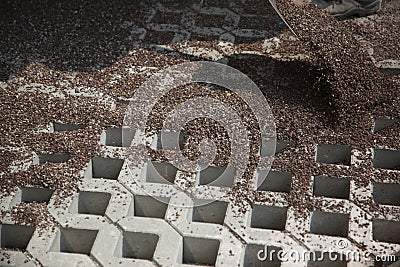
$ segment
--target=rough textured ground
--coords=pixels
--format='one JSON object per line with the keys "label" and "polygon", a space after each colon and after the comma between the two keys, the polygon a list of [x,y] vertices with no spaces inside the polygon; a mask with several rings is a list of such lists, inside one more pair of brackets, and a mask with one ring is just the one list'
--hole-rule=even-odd
{"label": "rough textured ground", "polygon": [[[223,62],[247,74],[259,87],[265,95],[273,111],[276,123],[278,140],[290,142],[290,146],[275,157],[273,168],[293,174],[291,190],[283,195],[289,206],[297,211],[296,216],[303,217],[322,206],[321,199],[310,194],[309,187],[312,176],[324,175],[346,177],[360,187],[365,187],[374,182],[400,183],[400,172],[373,168],[371,149],[378,148],[400,150],[400,123],[373,133],[374,119],[399,117],[400,77],[381,74],[375,66],[379,62],[390,60],[400,62],[400,47],[398,41],[400,25],[400,6],[397,0],[385,1],[381,13],[369,17],[337,22],[313,9],[305,10],[292,10],[287,14],[289,22],[296,24],[295,30],[299,32],[300,40],[296,39],[273,12],[272,7],[260,2],[207,1],[201,6],[198,1],[164,1],[148,3],[122,0],[78,3],[55,1],[48,3],[44,1],[27,2],[15,1],[3,2],[0,21],[0,104],[2,116],[0,134],[0,190],[4,197],[21,187],[28,185],[44,187],[56,190],[57,203],[77,191],[77,184],[82,178],[80,172],[94,155],[101,153],[101,147],[98,143],[101,132],[110,126],[121,126],[128,100],[147,77],[167,66],[199,59]],[[324,143],[346,145],[357,151],[360,163],[349,166],[324,164],[315,160],[316,145]],[[168,101],[160,103],[154,113],[154,122],[163,117],[170,107],[188,97],[196,95],[211,95],[231,104],[238,100],[224,91],[211,92],[197,87],[194,91],[175,92]],[[398,207],[378,205],[370,196],[366,199],[353,198],[353,202],[372,218],[400,220]],[[46,205],[25,203],[3,213],[12,215],[17,222],[44,226],[39,216],[35,220],[29,219],[36,214],[51,217],[46,211]],[[227,143],[225,134],[215,135],[215,131],[198,132],[199,125],[189,125],[187,131],[196,133],[193,143],[204,135],[218,140],[220,152],[216,165],[224,165],[229,158],[223,155]],[[59,163],[29,164],[42,153],[65,153],[71,155],[67,162]],[[252,190],[238,197],[243,203],[271,201],[269,194]],[[65,132],[48,132],[49,124],[58,122],[85,125],[82,129]],[[250,132],[256,137],[252,140],[257,143],[257,131]],[[292,22],[289,14],[298,14]],[[341,210],[332,205],[331,210]],[[51,222],[55,218],[43,218]]]}

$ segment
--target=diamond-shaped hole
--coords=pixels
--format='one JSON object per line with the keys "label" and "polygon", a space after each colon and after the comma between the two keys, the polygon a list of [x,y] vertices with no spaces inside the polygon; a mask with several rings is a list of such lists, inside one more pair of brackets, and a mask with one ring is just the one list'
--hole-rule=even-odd
{"label": "diamond-shaped hole", "polygon": [[205,169],[201,171],[200,172],[198,176],[199,176],[199,184],[202,185],[216,186],[225,187],[231,187],[234,185],[234,181],[236,173],[236,169],[232,167],[228,166],[222,167],[212,166],[210,166]]}
{"label": "diamond-shaped hole", "polygon": [[2,224],[0,227],[1,238],[0,242],[1,246],[0,247],[6,249],[20,249],[25,250],[35,230],[35,227],[31,226],[20,225]]}
{"label": "diamond-shaped hole", "polygon": [[134,216],[142,217],[159,218],[163,219],[165,216],[168,205],[169,199],[167,198],[160,198],[156,199],[152,197],[148,196],[143,196],[135,195],[134,197],[133,210]]}
{"label": "diamond-shaped hole", "polygon": [[130,147],[132,141],[135,135],[135,130],[128,128],[122,127],[124,128],[109,127],[106,131],[106,146],[123,147]]}
{"label": "diamond-shaped hole", "polygon": [[116,257],[129,258],[147,260],[152,260],[159,240],[159,236],[155,234],[134,232],[125,232],[120,240],[121,245],[117,246]]}
{"label": "diamond-shaped hole", "polygon": [[376,219],[374,220],[373,221],[373,239],[377,241],[391,243],[400,244],[400,222],[398,221]]}
{"label": "diamond-shaped hole", "polygon": [[400,119],[396,118],[377,118],[375,119],[374,128],[374,132],[377,132],[389,127],[390,127],[400,122]]}
{"label": "diamond-shaped hole", "polygon": [[184,237],[183,242],[183,255],[182,264],[204,265],[209,266],[214,266],[216,262],[217,257],[220,244],[219,240],[199,238],[189,237]]}
{"label": "diamond-shaped hole", "polygon": [[78,195],[78,208],[77,210],[79,214],[90,214],[104,216],[110,200],[111,198],[111,193],[96,192],[80,191]]}
{"label": "diamond-shaped hole", "polygon": [[78,130],[86,127],[84,126],[86,125],[78,124],[71,124],[65,123],[67,124],[61,123],[53,123],[53,130],[56,131],[71,131]]}
{"label": "diamond-shaped hole", "polygon": [[400,184],[388,183],[374,183],[373,186],[373,197],[375,202],[379,204],[388,205],[393,205],[400,206]]}
{"label": "diamond-shaped hole", "polygon": [[313,211],[311,218],[311,224],[310,229],[311,233],[324,235],[335,236],[347,237],[348,231],[349,215],[347,214],[318,211]]}
{"label": "diamond-shaped hole", "polygon": [[61,228],[58,233],[54,241],[50,250],[53,252],[59,252],[70,253],[83,254],[90,255],[90,253],[97,235],[98,231],[96,230],[75,229],[67,228]]}
{"label": "diamond-shaped hole", "polygon": [[315,196],[322,196],[331,198],[348,199],[350,191],[350,178],[343,178],[327,176],[315,176],[314,179],[314,183],[313,192]]}
{"label": "diamond-shaped hole", "polygon": [[[215,201],[211,202],[208,200],[195,200],[193,209],[192,214],[192,221],[195,222],[202,222],[206,223],[221,224],[221,226],[224,222],[226,211],[227,211],[228,203],[223,201]],[[209,202],[211,203],[206,203]]]}
{"label": "diamond-shaped hole", "polygon": [[292,177],[292,173],[288,172],[278,171],[273,171],[259,170],[258,173],[258,180],[257,184],[259,185],[258,188],[259,191],[286,192],[290,192]]}
{"label": "diamond-shaped hole", "polygon": [[40,154],[39,155],[39,164],[42,164],[47,162],[52,163],[61,163],[66,162],[70,159],[70,155],[69,154],[61,153],[55,153],[51,154],[44,153]]}
{"label": "diamond-shaped hole", "polygon": [[323,144],[318,144],[317,148],[316,161],[319,162],[330,164],[345,165],[350,165],[351,155],[351,147],[345,145]]}
{"label": "diamond-shaped hole", "polygon": [[391,170],[400,170],[400,151],[396,150],[382,149],[374,149],[374,166],[375,168],[379,168]]}
{"label": "diamond-shaped hole", "polygon": [[[252,244],[248,244],[250,245],[246,245],[244,257],[243,262],[243,267],[255,267],[253,266],[262,267],[277,267],[281,266],[281,262],[278,257],[279,250],[280,252],[283,249],[275,246],[267,246]],[[264,251],[259,255],[263,258],[265,258],[265,260],[261,260],[257,257],[260,251]]]}
{"label": "diamond-shaped hole", "polygon": [[101,178],[108,179],[117,180],[120,172],[122,168],[124,161],[125,160],[113,158],[93,157],[95,158],[92,158],[92,177],[95,178]]}
{"label": "diamond-shaped hole", "polygon": [[165,162],[152,161],[147,164],[146,169],[146,182],[153,183],[163,183],[165,184],[174,183],[176,177],[177,169],[177,168],[170,163],[166,162]]}
{"label": "diamond-shaped hole", "polygon": [[21,202],[27,203],[34,202],[41,202],[48,203],[54,191],[50,189],[46,188],[36,187],[23,187],[21,190]]}
{"label": "diamond-shaped hole", "polygon": [[287,208],[285,207],[272,206],[262,205],[254,205],[251,212],[251,219],[250,226],[253,228],[269,229],[276,230],[284,230],[285,228],[287,216]]}

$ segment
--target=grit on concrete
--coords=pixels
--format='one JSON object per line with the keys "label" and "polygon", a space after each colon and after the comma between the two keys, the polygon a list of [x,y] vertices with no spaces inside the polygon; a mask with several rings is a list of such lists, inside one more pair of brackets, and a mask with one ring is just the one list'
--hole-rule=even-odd
{"label": "grit on concrete", "polygon": [[[400,118],[368,116],[360,121],[334,121],[333,113],[323,104],[330,99],[322,92],[314,93],[314,86],[323,84],[323,71],[314,65],[307,47],[295,38],[267,3],[256,3],[249,1],[119,1],[83,2],[11,1],[2,4],[0,51],[1,128],[0,133],[0,185],[1,191],[0,266],[178,266],[182,265],[253,266],[373,266],[374,262],[360,261],[315,263],[306,261],[294,264],[289,262],[258,262],[256,253],[265,246],[276,249],[320,252],[330,248],[340,255],[349,250],[383,256],[400,252]],[[265,94],[276,119],[278,143],[272,172],[257,170],[253,179],[268,178],[257,188],[252,188],[240,204],[227,197],[203,206],[197,205],[218,194],[218,186],[198,186],[205,195],[194,200],[175,191],[169,184],[154,180],[152,174],[158,166],[169,168],[157,144],[157,135],[153,137],[149,161],[129,172],[125,156],[127,149],[122,139],[124,113],[130,99],[145,79],[155,72],[171,65],[200,59],[220,62],[235,67],[249,76]],[[353,33],[381,71],[400,84],[400,47],[398,40],[400,25],[400,1],[387,0],[380,14],[341,22]],[[184,92],[178,92],[155,108],[153,131],[170,105],[178,102],[186,94],[210,94],[200,88],[186,88]],[[174,183],[196,182],[200,175],[183,173],[175,170],[166,174],[166,178]],[[235,101],[227,91],[211,93],[228,101]],[[163,201],[157,202],[142,189],[152,190]],[[223,167],[229,157],[221,157],[214,168]],[[182,201],[193,208],[185,209],[177,207]],[[259,157],[266,157],[262,140]],[[348,131],[339,130],[341,125],[355,128]],[[346,248],[340,249],[337,242],[345,242]],[[188,132],[198,132],[195,124]],[[224,147],[227,140],[219,140]]]}

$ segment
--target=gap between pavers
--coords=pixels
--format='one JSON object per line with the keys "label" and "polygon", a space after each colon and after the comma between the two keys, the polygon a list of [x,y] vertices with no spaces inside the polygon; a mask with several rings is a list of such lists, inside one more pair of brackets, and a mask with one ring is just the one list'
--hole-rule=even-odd
{"label": "gap between pavers", "polygon": [[55,191],[47,188],[31,186],[25,186],[23,187],[18,189],[18,190],[15,194],[10,203],[10,207],[17,205],[21,203],[39,202],[46,203],[48,204],[54,192]]}
{"label": "gap between pavers", "polygon": [[[24,255],[24,251],[27,251],[28,247],[33,245],[35,243],[32,240],[36,228],[32,226],[20,225],[16,224],[11,217],[7,216],[3,216],[2,221],[0,225],[0,250],[1,266],[22,266],[26,267],[31,266],[37,266]],[[19,249],[23,251],[17,251],[16,251],[13,249]]]}
{"label": "gap between pavers", "polygon": [[256,175],[257,175],[257,179],[255,190],[259,191],[263,191],[282,192],[289,193],[291,189],[291,185],[293,177],[293,173],[283,171],[275,170],[266,170],[258,169]]}
{"label": "gap between pavers", "polygon": [[339,165],[350,166],[351,162],[351,147],[346,145],[336,144],[318,144],[316,147],[316,154],[315,158],[316,162]]}
{"label": "gap between pavers", "polygon": [[179,133],[180,132],[164,131],[159,132],[154,138],[152,143],[151,144],[151,148],[158,150],[182,150],[186,141],[187,137],[187,134],[183,132]]}
{"label": "gap between pavers", "polygon": [[125,126],[123,127],[119,127],[111,126],[106,129],[106,130],[102,132],[100,139],[100,144],[108,147],[109,148],[113,147],[122,148],[130,147],[131,144],[134,138],[136,132],[135,130]]}
{"label": "gap between pavers", "polygon": [[292,145],[292,143],[288,141],[282,141],[274,139],[270,140],[266,139],[262,139],[261,145],[260,146],[259,153],[260,157],[269,157],[274,156],[278,154],[287,148]]}
{"label": "gap between pavers", "polygon": [[[83,254],[73,254],[59,253],[55,252],[57,249],[57,244],[59,244],[59,249],[62,244],[67,245],[66,241],[58,239],[59,237],[59,227],[56,225],[47,225],[47,229],[38,229],[37,227],[20,225],[16,225],[12,218],[7,215],[2,218],[2,224],[7,225],[12,228],[6,230],[8,232],[4,237],[2,233],[1,242],[9,243],[4,245],[6,245],[24,249],[29,253],[44,266],[69,266],[80,263],[86,266],[96,266],[88,256]],[[20,256],[22,253],[18,251],[10,251],[11,256],[20,259],[25,255]],[[74,241],[78,240],[75,236]]]}
{"label": "gap between pavers", "polygon": [[32,244],[27,250],[44,266],[77,266],[80,264],[84,266],[97,266],[91,258],[91,252],[95,243],[101,241],[96,238],[100,229],[70,228],[58,227],[54,225],[53,227],[49,226],[49,230],[45,234],[34,236],[32,240]]}
{"label": "gap between pavers", "polygon": [[374,148],[373,166],[376,168],[390,170],[396,171],[400,171],[400,150],[389,149],[383,148]]}
{"label": "gap between pavers", "polygon": [[395,125],[400,122],[400,119],[398,118],[375,118],[374,123],[373,132],[376,133],[382,130],[392,126]]}
{"label": "gap between pavers", "polygon": [[23,267],[37,267],[38,265],[24,254],[23,252],[17,251],[6,250],[0,249],[0,257],[2,266],[7,267],[16,267],[14,266]]}
{"label": "gap between pavers", "polygon": [[320,175],[322,176],[313,176],[313,196],[317,196],[340,199],[349,199],[350,195],[350,179],[347,177],[339,177]]}
{"label": "gap between pavers", "polygon": [[384,182],[374,182],[372,186],[373,186],[373,195],[374,201],[378,204],[383,205],[400,206],[400,184],[396,183]]}
{"label": "gap between pavers", "polygon": [[400,60],[394,59],[388,59],[386,60],[380,61],[375,63],[375,64],[380,71],[387,74],[391,75],[395,75],[400,73]]}
{"label": "gap between pavers", "polygon": [[51,124],[51,130],[50,132],[70,131],[73,131],[85,128],[86,126],[82,124],[64,123],[59,122],[55,122]]}
{"label": "gap between pavers", "polygon": [[[288,230],[297,237],[296,238],[313,251],[320,251],[320,247],[329,248],[338,253],[344,252],[337,246],[337,242],[346,238],[348,246],[343,251],[351,250],[355,251],[363,255],[363,251],[368,251],[376,255],[383,254],[394,253],[400,249],[400,245],[378,242],[373,239],[372,222],[372,216],[371,216],[351,202],[337,199],[323,199],[321,202],[322,208],[315,213],[320,217],[324,217],[324,214],[336,214],[348,216],[348,220],[340,222],[335,219],[329,219],[329,216],[324,218],[329,220],[332,226],[326,223],[321,229],[325,233],[313,233],[312,225],[314,212],[309,214],[308,220],[298,220],[296,225],[292,225]],[[352,261],[351,264],[367,264],[368,261],[363,260],[359,263]],[[347,233],[344,237],[342,233],[347,227]],[[360,244],[364,245],[365,249],[360,249]],[[332,233],[334,228],[338,229]],[[330,209],[334,206],[335,210]],[[342,224],[338,226],[333,224]]]}
{"label": "gap between pavers", "polygon": [[[240,261],[241,242],[231,233],[224,223],[226,215],[218,214],[222,212],[226,213],[232,206],[228,199],[220,199],[219,202],[211,202],[206,198],[199,198],[193,199],[182,193],[171,198],[171,204],[167,211],[166,219],[183,237],[183,256],[180,263],[205,265],[228,266],[237,266]],[[205,248],[209,250],[201,251]],[[180,206],[185,206],[185,208],[179,207]]]}
{"label": "gap between pavers", "polygon": [[3,212],[4,212],[10,209],[17,201],[14,202],[14,199],[19,199],[20,189],[18,188],[14,188],[13,190],[9,192],[7,196],[1,198],[0,201],[0,211]]}
{"label": "gap between pavers", "polygon": [[142,165],[135,169],[128,170],[126,165],[123,170],[119,178],[119,183],[124,187],[132,194],[136,196],[149,196],[164,199],[168,199],[172,195],[176,194],[180,191],[175,186],[170,184],[154,183],[147,183],[142,180],[144,180],[143,175],[144,171],[143,170],[145,167]]}
{"label": "gap between pavers", "polygon": [[36,227],[27,225],[20,225],[16,224],[9,218],[5,218],[0,225],[0,234],[1,238],[0,243],[0,247],[3,249],[17,249],[26,250],[31,240],[32,236],[35,231]]}
{"label": "gap between pavers", "polygon": [[196,178],[198,185],[202,185],[220,187],[226,187],[230,188],[233,187],[236,181],[235,182],[236,171],[237,173],[236,168],[229,166],[210,166],[205,169],[200,171],[201,172],[197,172],[197,176]]}
{"label": "gap between pavers", "polygon": [[[168,182],[164,183],[165,182],[157,172],[153,165],[148,162],[129,170],[128,171],[128,166],[125,165],[120,173],[119,182],[133,194],[144,195],[149,195],[157,197],[166,198],[180,193],[186,190],[195,197],[207,197],[210,199],[219,199],[228,193],[228,189],[223,187],[209,186],[196,186],[188,188],[185,182],[191,179],[192,182],[195,182],[195,177],[188,178],[187,175],[183,174],[181,171],[173,172],[174,184]],[[152,177],[150,180],[154,181],[155,175],[160,178],[155,182],[148,182],[149,178]],[[168,163],[166,168],[169,169]],[[171,171],[175,167],[171,167]],[[164,181],[162,183],[158,181]]]}
{"label": "gap between pavers", "polygon": [[98,156],[94,156],[90,161],[85,169],[83,176],[86,178],[99,179],[118,180],[121,171],[124,164],[124,159]]}
{"label": "gap between pavers", "polygon": [[[228,213],[226,219],[226,223],[229,228],[238,235],[245,244],[242,246],[240,254],[240,263],[243,264],[250,261],[259,264],[255,266],[269,266],[270,263],[258,261],[257,258],[246,256],[246,250],[248,250],[248,246],[256,245],[260,247],[269,246],[280,248],[288,252],[292,250],[296,250],[300,253],[307,251],[307,247],[297,242],[296,239],[293,239],[291,234],[283,230],[276,230],[278,228],[282,228],[282,221],[285,223],[285,229],[289,223],[297,223],[293,216],[293,212],[291,209],[285,210],[285,218],[282,220],[282,214],[280,211],[273,216],[269,214],[254,216],[252,208],[249,203],[246,208],[247,212],[243,213],[236,207],[233,207]],[[261,205],[261,203],[256,203],[257,206],[265,206],[269,208],[281,208],[285,209],[285,204],[283,201],[281,204],[277,203],[277,206],[267,205]],[[293,266],[293,262],[285,262],[280,266]],[[296,266],[306,266],[302,263],[296,263]],[[276,229],[267,229],[271,226]]]}
{"label": "gap between pavers", "polygon": [[122,233],[114,226],[109,225],[106,230],[99,233],[99,239],[104,241],[95,244],[93,251],[93,255],[100,262],[106,266],[116,266],[120,264],[123,266],[153,266],[152,261],[156,262],[162,266],[173,266],[178,262],[181,255],[179,245],[182,241],[182,238],[166,221],[157,219],[137,217],[130,216],[118,221],[118,226],[122,229]]}
{"label": "gap between pavers", "polygon": [[37,158],[38,164],[49,163],[62,163],[66,162],[70,159],[70,155],[65,153],[42,153],[38,154],[38,160]]}
{"label": "gap between pavers", "polygon": [[83,179],[78,186],[79,191],[64,201],[64,205],[53,206],[50,210],[51,214],[64,226],[75,227],[75,226],[91,228],[97,226],[99,228],[108,223],[107,219],[115,222],[123,217],[128,215],[131,203],[133,199],[132,194],[116,181],[93,179]]}

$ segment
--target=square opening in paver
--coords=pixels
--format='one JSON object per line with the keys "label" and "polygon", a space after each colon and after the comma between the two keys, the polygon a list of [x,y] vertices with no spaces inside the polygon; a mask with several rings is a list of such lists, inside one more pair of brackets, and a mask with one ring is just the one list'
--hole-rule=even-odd
{"label": "square opening in paver", "polygon": [[111,198],[111,193],[96,192],[80,191],[78,194],[77,208],[77,212],[80,214],[90,214],[104,216]]}
{"label": "square opening in paver", "polygon": [[192,222],[198,222],[218,224],[223,224],[224,222],[226,211],[227,211],[228,203],[223,201],[218,201],[204,200],[196,199],[193,204],[194,205],[192,213]]}
{"label": "square opening in paver", "polygon": [[66,162],[70,159],[70,155],[69,154],[61,153],[56,153],[52,154],[42,153],[43,154],[39,154],[39,164],[42,164],[47,162],[52,163],[61,163]]}
{"label": "square opening in paver", "polygon": [[83,254],[90,255],[90,253],[97,235],[98,231],[96,230],[77,229],[67,228],[60,228],[54,240],[50,250],[52,252],[59,252],[70,253]]}
{"label": "square opening in paver", "polygon": [[307,267],[318,267],[322,266],[331,267],[345,267],[347,266],[346,255],[333,252],[329,254],[327,253],[323,253],[319,251],[314,251],[309,253],[310,260],[307,265]]}
{"label": "square opening in paver", "polygon": [[399,150],[379,149],[374,149],[374,162],[373,164],[375,168],[379,168],[391,170],[400,170],[400,152]]}
{"label": "square opening in paver", "polygon": [[351,157],[351,147],[349,146],[344,145],[324,144],[318,144],[317,146],[316,161],[319,162],[329,164],[346,165],[350,165]]}
{"label": "square opening in paver", "polygon": [[82,129],[86,126],[85,125],[79,124],[57,123],[53,123],[53,130],[56,131],[72,131]]}
{"label": "square opening in paver", "polygon": [[159,236],[155,234],[135,232],[124,232],[122,239],[122,251],[117,251],[116,254],[117,257],[130,258],[148,260],[152,261],[159,240]]}
{"label": "square opening in paver", "polygon": [[260,156],[263,157],[271,156],[279,154],[281,152],[289,146],[291,145],[291,143],[287,141],[281,141],[265,139],[262,139],[260,150]]}
{"label": "square opening in paver", "polygon": [[375,202],[379,204],[386,205],[391,205],[400,206],[400,184],[388,183],[373,183],[373,197]]}
{"label": "square opening in paver", "polygon": [[202,185],[216,186],[225,187],[231,187],[234,185],[234,181],[236,173],[236,169],[232,167],[228,166],[223,167],[215,166],[210,166],[198,173],[199,179],[199,184]]}
{"label": "square opening in paver", "polygon": [[[243,264],[240,266],[247,267],[255,267],[253,266],[262,267],[277,267],[281,266],[281,262],[278,256],[279,251],[282,251],[282,248],[274,246],[266,246],[254,244],[246,245],[245,252],[243,260]],[[259,251],[263,251],[260,254],[261,258],[261,261],[258,257]]]}
{"label": "square opening in paver", "polygon": [[349,216],[348,214],[336,213],[320,211],[313,211],[311,218],[311,222],[310,229],[311,233],[324,235],[335,236],[347,237],[348,233]]}
{"label": "square opening in paver", "polygon": [[157,143],[156,147],[157,149],[168,150],[182,150],[184,147],[185,143],[187,139],[187,134],[183,132],[170,132],[162,131],[164,132],[160,132],[157,136]]}
{"label": "square opening in paver", "polygon": [[31,226],[5,224],[1,224],[0,227],[0,247],[4,249],[20,249],[25,250],[35,230],[35,227]]}
{"label": "square opening in paver", "polygon": [[349,198],[350,188],[350,179],[342,177],[320,176],[314,177],[313,192],[314,196],[320,196],[332,198],[347,199]]}
{"label": "square opening in paver", "polygon": [[135,195],[134,198],[133,212],[134,216],[143,217],[155,218],[159,218],[163,219],[165,216],[168,207],[169,199],[167,198],[156,198],[149,196],[145,196]]}
{"label": "square opening in paver", "polygon": [[217,257],[220,244],[219,240],[214,239],[210,239],[189,237],[183,237],[183,256],[182,263],[185,264],[213,266],[215,265]]}
{"label": "square opening in paver", "polygon": [[287,216],[287,208],[283,207],[263,205],[254,205],[251,212],[251,220],[250,225],[252,228],[256,228],[276,230],[284,230],[285,228]]}
{"label": "square opening in paver", "polygon": [[153,183],[157,183],[170,184],[174,183],[176,176],[177,172],[177,168],[175,166],[168,162],[151,161],[147,164],[146,171],[146,182]]}
{"label": "square opening in paver", "polygon": [[48,203],[53,193],[55,191],[47,188],[37,187],[23,187],[21,190],[21,202],[27,203],[36,202],[41,202]]}
{"label": "square opening in paver", "polygon": [[258,175],[257,179],[258,191],[262,191],[283,192],[290,192],[292,179],[292,173],[288,172],[280,171],[269,170],[271,171],[262,170],[259,170],[257,175]]}
{"label": "square opening in paver", "polygon": [[376,219],[374,220],[373,221],[373,239],[380,242],[384,242],[391,243],[400,244],[400,222],[398,221]]}
{"label": "square opening in paver", "polygon": [[106,146],[123,147],[128,147],[130,146],[135,135],[135,130],[133,129],[122,127],[124,128],[109,127],[106,131]]}
{"label": "square opening in paver", "polygon": [[376,118],[374,124],[374,131],[375,133],[384,129],[392,126],[400,122],[400,119],[396,118]]}
{"label": "square opening in paver", "polygon": [[108,179],[117,180],[120,172],[122,168],[124,161],[125,160],[113,158],[93,157],[95,158],[92,158],[92,177],[95,178],[101,178]]}

